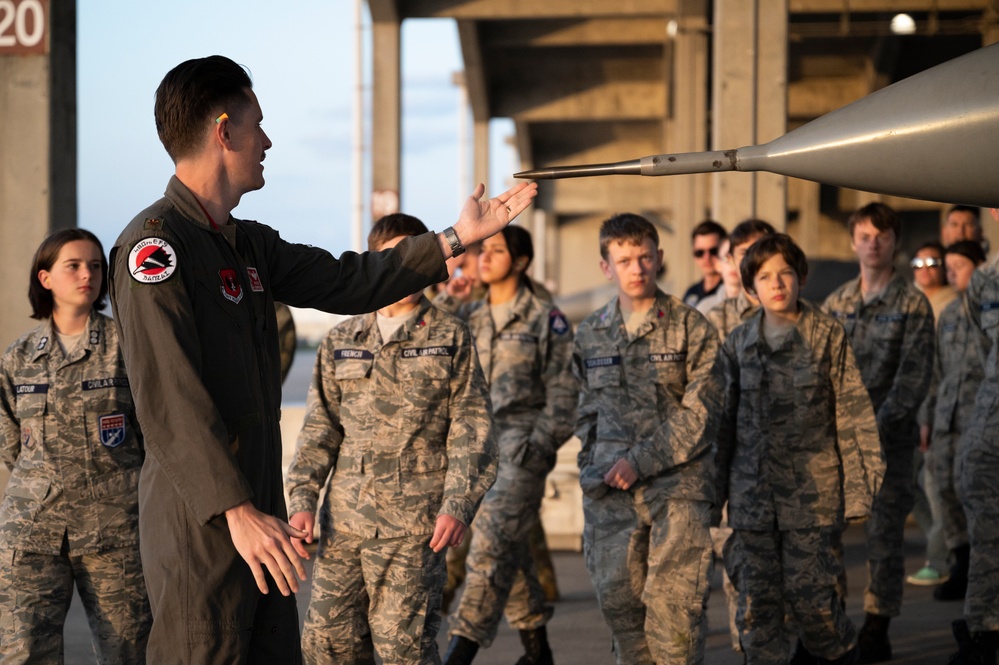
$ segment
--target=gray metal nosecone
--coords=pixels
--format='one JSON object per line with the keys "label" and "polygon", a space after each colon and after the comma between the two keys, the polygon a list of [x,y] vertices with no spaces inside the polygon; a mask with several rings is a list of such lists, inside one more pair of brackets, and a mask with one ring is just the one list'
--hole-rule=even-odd
{"label": "gray metal nosecone", "polygon": [[999,206],[999,183],[990,167],[999,155],[999,44],[994,44],[916,74],[808,123],[766,144],[722,151],[654,155],[616,163],[551,167],[516,173],[517,178],[547,179],[617,174],[655,176],[732,171],[762,171],[882,194],[995,208]]}

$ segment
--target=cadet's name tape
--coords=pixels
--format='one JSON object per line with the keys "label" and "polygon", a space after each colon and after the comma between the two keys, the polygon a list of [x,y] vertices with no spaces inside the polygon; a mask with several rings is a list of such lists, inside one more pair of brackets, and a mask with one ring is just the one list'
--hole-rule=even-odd
{"label": "cadet's name tape", "polygon": [[[653,353],[648,355],[648,361],[651,363],[666,363],[685,362],[687,357],[687,352],[676,352],[674,353]],[[608,356],[585,359],[585,365],[587,370],[603,367],[620,365],[621,361],[621,356]]]}
{"label": "cadet's name tape", "polygon": [[111,377],[107,378],[84,380],[82,383],[82,389],[85,391],[116,387],[129,387],[129,382],[127,377]]}
{"label": "cadet's name tape", "polygon": [[518,341],[530,343],[537,343],[538,337],[527,333],[506,332],[499,335],[499,340],[510,341]]}
{"label": "cadet's name tape", "polygon": [[983,302],[980,306],[980,311],[985,312],[991,311],[995,309],[999,309],[999,302]]}
{"label": "cadet's name tape", "polygon": [[371,351],[360,349],[336,349],[334,352],[334,360],[348,360],[352,359],[361,360],[368,360],[373,359],[373,355]]}
{"label": "cadet's name tape", "polygon": [[[895,314],[890,314],[876,315],[873,319],[874,322],[879,323],[892,323],[903,322],[907,320],[909,314],[903,313],[897,313]],[[858,318],[856,312],[850,312],[834,311],[833,315],[837,318],[849,320],[853,320]]]}
{"label": "cadet's name tape", "polygon": [[48,392],[49,388],[49,384],[19,384],[14,386],[15,394],[21,395],[26,394],[43,394]]}

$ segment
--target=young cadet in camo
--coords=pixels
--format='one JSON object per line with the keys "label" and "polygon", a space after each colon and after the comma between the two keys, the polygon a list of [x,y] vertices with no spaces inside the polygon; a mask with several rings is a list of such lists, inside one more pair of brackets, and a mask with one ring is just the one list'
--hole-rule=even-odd
{"label": "young cadet in camo", "polygon": [[706,628],[704,610],[709,592],[712,551],[709,526],[714,495],[713,432],[706,430],[710,420],[702,398],[718,348],[718,333],[699,312],[658,289],[655,279],[664,259],[656,228],[647,220],[635,214],[620,214],[605,221],[600,228],[601,270],[617,287],[617,296],[579,324],[572,365],[582,384],[576,432],[583,445],[578,457],[583,494],[585,559],[604,618],[612,630],[617,664],[624,665],[702,663]]}
{"label": "young cadet in camo", "polygon": [[[737,294],[727,298],[708,312],[706,316],[718,332],[722,342],[735,329],[759,310],[759,301],[742,286],[739,268],[750,246],[761,237],[775,233],[774,229],[767,221],[751,218],[739,223],[722,243],[721,272],[727,290],[731,280],[737,284]],[[723,567],[723,584],[729,617],[730,636],[733,650],[742,652],[736,620],[738,595]],[[723,557],[724,545],[732,532],[728,525],[723,506],[722,520],[718,527],[712,527],[711,533],[716,559]]]}
{"label": "young cadet in camo", "polygon": [[[307,663],[373,663],[374,650],[386,664],[440,664],[436,638],[440,625],[441,596],[446,577],[444,548],[458,544],[496,474],[496,448],[489,434],[489,398],[467,327],[460,320],[433,307],[420,291],[372,314],[351,318],[332,329],[320,346],[307,402],[306,417],[286,484],[290,500],[291,525],[312,535],[320,490],[327,488],[320,516],[320,543],[313,574],[312,594],[303,631],[303,653]],[[404,238],[428,232],[420,219],[395,213],[376,221],[368,237],[370,251],[392,248]]]}
{"label": "young cadet in camo", "polygon": [[959,295],[942,310],[937,325],[937,341],[934,374],[934,387],[920,414],[921,440],[927,440],[926,464],[935,481],[929,485],[936,488],[941,506],[941,525],[946,544],[951,553],[952,563],[947,580],[934,589],[934,597],[939,600],[962,600],[966,593],[970,552],[966,517],[959,497],[958,484],[963,473],[961,436],[974,416],[975,397],[984,377],[983,363],[979,353],[980,334],[969,315],[965,293],[975,271],[986,259],[981,243],[971,240],[963,240],[946,247],[944,257],[948,282]]}
{"label": "young cadet in camo", "polygon": [[884,470],[875,416],[842,325],[798,297],[808,272],[804,254],[786,234],[764,236],[749,248],[740,266],[744,286],[760,303],[762,308],[725,338],[713,375],[720,389],[712,392],[720,422],[716,455],[718,504],[728,501],[728,520],[734,534],[726,544],[725,565],[739,595],[737,622],[748,665],[787,663],[791,652],[784,617],[792,617],[802,643],[816,663],[855,663],[857,631],[847,616],[836,584],[843,568],[834,546],[846,521],[867,519]]}
{"label": "young cadet in camo", "polygon": [[860,275],[837,289],[825,300],[824,309],[839,320],[847,332],[860,371],[874,407],[887,466],[884,482],[875,500],[870,521],[866,523],[868,582],[864,598],[865,620],[859,635],[860,663],[882,662],[892,658],[888,630],[891,618],[900,614],[904,579],[904,523],[914,504],[913,451],[919,440],[917,414],[931,381],[935,339],[933,314],[928,300],[906,277],[894,270],[893,262],[899,243],[901,224],[898,215],[885,204],[872,203],[854,212],[849,219],[851,245],[859,259]]}
{"label": "young cadet in camo", "polygon": [[138,543],[138,477],[143,458],[142,443],[116,332],[110,319],[97,312],[105,306],[107,263],[99,239],[83,229],[68,229],[51,234],[37,249],[30,273],[29,300],[40,325],[11,344],[0,361],[0,458],[12,473],[0,504],[0,663],[63,663],[63,627],[76,585],[94,636],[97,660],[105,664],[145,663],[145,649],[152,620],[142,573]]}
{"label": "young cadet in camo", "polygon": [[[475,520],[467,561],[467,577],[458,608],[450,617],[450,641],[445,659],[446,665],[463,665],[471,662],[480,647],[490,647],[504,612],[510,625],[519,631],[525,651],[519,665],[553,663],[545,627],[554,610],[547,606],[530,551],[529,535],[537,523],[547,475],[555,464],[557,449],[571,436],[578,390],[570,368],[572,332],[563,314],[547,299],[537,296],[526,273],[534,254],[532,240],[526,229],[511,226],[483,241],[478,264],[480,278],[489,288],[486,298],[460,306],[459,315],[468,321],[491,394],[494,435],[499,449],[500,462],[496,483],[487,494]],[[438,302],[454,307],[454,299],[444,295]],[[452,290],[451,297],[468,295]]]}

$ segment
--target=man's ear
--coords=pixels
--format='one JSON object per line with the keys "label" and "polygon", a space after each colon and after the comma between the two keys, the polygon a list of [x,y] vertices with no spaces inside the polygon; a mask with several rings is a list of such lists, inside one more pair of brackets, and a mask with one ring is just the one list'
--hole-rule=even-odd
{"label": "man's ear", "polygon": [[606,260],[600,259],[600,266],[601,270],[607,279],[613,281],[614,277],[610,264]]}

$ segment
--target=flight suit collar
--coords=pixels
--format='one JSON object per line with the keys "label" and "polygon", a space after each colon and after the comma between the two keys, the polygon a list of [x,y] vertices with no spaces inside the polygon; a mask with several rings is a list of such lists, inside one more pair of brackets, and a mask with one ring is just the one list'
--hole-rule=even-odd
{"label": "flight suit collar", "polygon": [[[165,195],[182,214],[185,219],[199,228],[212,233],[221,234],[220,230],[213,227],[206,213],[191,190],[175,175],[170,178],[166,189]],[[231,223],[233,219],[231,213],[226,221],[214,220],[219,225]]]}

